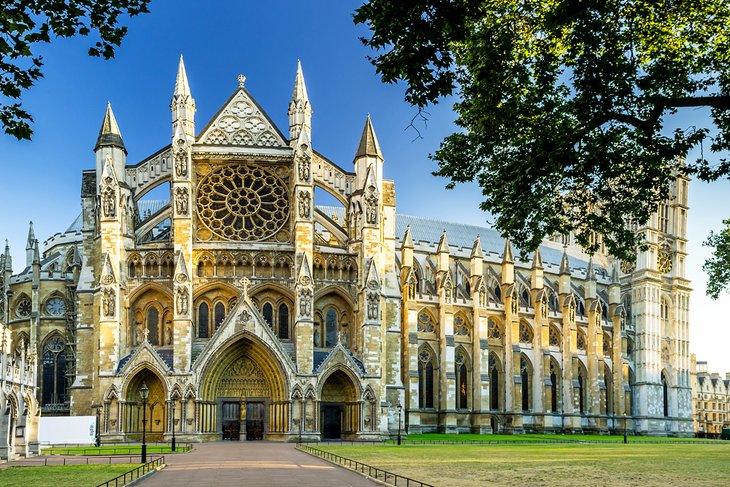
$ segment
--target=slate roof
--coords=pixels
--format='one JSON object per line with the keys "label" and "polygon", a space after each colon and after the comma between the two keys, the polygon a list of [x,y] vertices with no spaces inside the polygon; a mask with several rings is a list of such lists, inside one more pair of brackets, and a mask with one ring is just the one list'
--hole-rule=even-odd
{"label": "slate roof", "polygon": [[[330,354],[331,350],[329,351],[313,351],[313,370],[315,374],[321,373],[319,369],[322,364],[326,359],[329,354]],[[361,372],[364,374],[366,373],[364,365],[361,361],[352,354],[352,352],[348,351],[350,356],[357,365]]]}
{"label": "slate roof", "polygon": [[[170,370],[174,370],[173,367],[173,349],[155,349],[155,351],[169,368]],[[133,348],[131,352],[120,360],[117,368],[116,372],[118,375],[135,352],[136,352],[137,348]]]}
{"label": "slate roof", "polygon": [[[406,231],[406,227],[410,225],[412,238],[415,244],[423,243],[436,246],[440,240],[445,229],[451,249],[462,248],[470,251],[478,234],[481,236],[482,249],[485,255],[490,254],[501,257],[504,250],[505,240],[495,229],[416,216],[396,214],[396,239],[400,243]],[[563,251],[547,245],[541,245],[540,249],[543,263],[560,266]],[[344,219],[344,208],[333,206],[319,206],[317,207],[327,215],[336,215],[341,223]],[[587,269],[587,261],[568,254],[568,259],[571,269]],[[606,270],[595,265],[596,272],[608,278]],[[529,254],[528,262],[532,260],[532,254]]]}

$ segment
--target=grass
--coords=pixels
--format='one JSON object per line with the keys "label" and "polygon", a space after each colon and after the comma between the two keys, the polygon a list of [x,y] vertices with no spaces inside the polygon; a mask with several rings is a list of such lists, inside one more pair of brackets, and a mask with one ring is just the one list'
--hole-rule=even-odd
{"label": "grass", "polygon": [[44,487],[48,486],[63,487],[94,486],[112,479],[139,466],[141,464],[119,464],[115,465],[92,465],[21,467],[10,467],[0,470],[0,487],[16,487],[22,485],[37,487]]}
{"label": "grass", "polygon": [[666,487],[672,485],[708,486],[713,485],[730,485],[730,443],[700,444],[662,444],[646,442],[625,444],[537,444],[457,445],[349,446],[322,446],[321,449],[408,477],[442,487],[456,486],[466,487],[490,485],[509,486],[554,486],[593,485]]}
{"label": "grass", "polygon": [[[52,455],[104,455],[127,454],[137,455],[141,454],[141,445],[128,445],[126,446],[106,446],[96,447],[92,446],[76,447],[58,447],[44,448],[42,451],[43,454]],[[147,454],[171,453],[171,447],[163,445],[158,446],[147,445]],[[176,450],[180,452],[189,450],[188,446],[178,445]]]}
{"label": "grass", "polygon": [[[527,434],[515,435],[493,434],[484,435],[474,434],[446,434],[428,433],[426,434],[412,434],[403,439],[407,442],[422,442],[426,441],[461,442],[475,441],[494,442],[515,442],[519,443],[532,442],[574,442],[623,443],[623,435],[580,435],[558,434]],[[699,442],[718,443],[719,440],[688,438],[656,437],[640,436],[629,436],[627,440],[631,443],[642,443]]]}

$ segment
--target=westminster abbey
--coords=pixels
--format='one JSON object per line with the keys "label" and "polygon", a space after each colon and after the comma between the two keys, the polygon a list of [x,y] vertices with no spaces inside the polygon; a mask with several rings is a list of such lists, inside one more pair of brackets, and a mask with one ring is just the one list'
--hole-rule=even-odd
{"label": "westminster abbey", "polygon": [[[30,227],[24,266],[14,268],[7,246],[0,262],[2,319],[14,333],[11,348],[37,360],[38,403],[43,415],[100,415],[102,441],[138,439],[144,414],[148,432],[154,439],[213,440],[382,439],[402,428],[409,433],[633,432],[645,435],[692,435],[693,429],[688,320],[689,282],[685,277],[688,180],[677,176],[670,198],[640,231],[649,245],[633,262],[618,262],[601,252],[589,257],[567,235],[546,241],[526,260],[514,259],[511,244],[494,230],[396,213],[396,182],[384,178],[386,160],[368,116],[353,161],[332,161],[312,147],[311,107],[300,65],[288,109],[289,133],[282,133],[247,90],[242,75],[227,101],[205,126],[195,122],[196,105],[181,58],[172,96],[170,138],[160,137],[161,149],[140,161],[130,161],[112,109],[108,105],[95,147],[95,166],[81,174],[81,213],[66,231],[48,238],[42,250]],[[144,384],[150,390],[145,412],[139,393]],[[327,193],[329,206],[316,201]],[[9,401],[0,391],[0,407]]]}

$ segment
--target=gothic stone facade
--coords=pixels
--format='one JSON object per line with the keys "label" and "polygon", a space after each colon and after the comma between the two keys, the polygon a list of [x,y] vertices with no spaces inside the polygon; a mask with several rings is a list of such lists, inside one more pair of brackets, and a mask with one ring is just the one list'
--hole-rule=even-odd
{"label": "gothic stone facade", "polygon": [[693,353],[692,358],[693,367],[692,369],[695,431],[701,436],[717,438],[722,434],[722,429],[730,427],[730,373],[725,373],[724,378],[720,373],[708,371],[707,361],[696,361]]}
{"label": "gothic stone facade", "polygon": [[[590,258],[570,242],[547,241],[527,261],[514,260],[510,244],[492,230],[396,214],[395,184],[383,177],[384,159],[368,116],[350,171],[314,150],[311,140],[311,108],[300,66],[289,106],[289,134],[283,135],[244,87],[245,77],[213,119],[196,136],[194,102],[181,59],[172,100],[172,142],[139,163],[127,165],[126,148],[109,106],[95,147],[96,167],[82,176],[82,214],[66,232],[48,239],[42,260],[31,228],[26,269],[18,275],[5,272],[4,287],[12,291],[6,311],[10,325],[38,346],[42,356],[41,397],[45,410],[86,415],[103,406],[102,432],[109,439],[135,438],[143,428],[139,389],[145,383],[151,395],[145,413],[152,436],[201,440],[221,438],[379,438],[398,430],[398,406],[402,407],[404,427],[410,432],[561,432],[606,432],[626,426],[640,434],[683,435],[693,432],[688,346],[688,281],[684,278],[688,181],[677,177],[672,200],[661,206],[643,232],[650,246],[632,262],[618,263],[601,253]],[[315,194],[329,193],[340,206],[316,205]],[[160,188],[169,188],[169,197],[150,198]]]}

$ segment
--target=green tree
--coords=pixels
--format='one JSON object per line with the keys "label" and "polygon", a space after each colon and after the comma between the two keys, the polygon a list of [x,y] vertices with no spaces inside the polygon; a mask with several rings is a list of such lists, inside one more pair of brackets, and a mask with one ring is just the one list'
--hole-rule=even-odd
{"label": "green tree", "polygon": [[36,80],[42,77],[42,57],[33,53],[39,43],[50,43],[52,38],[68,38],[76,35],[87,36],[95,32],[99,38],[89,50],[89,55],[110,59],[128,31],[126,27],[118,25],[120,15],[134,16],[148,11],[147,6],[150,0],[0,0],[0,121],[5,132],[19,139],[30,139],[32,135],[31,123],[33,119],[30,113],[24,110],[20,100],[22,93],[33,85]]}
{"label": "green tree", "polygon": [[[729,159],[684,161],[689,149],[710,138],[709,150],[724,155],[730,146],[730,2],[721,0],[369,0],[355,12],[354,22],[367,25],[371,33],[361,41],[374,50],[371,61],[384,82],[406,82],[405,100],[420,110],[448,95],[456,95],[454,109],[459,130],[446,138],[432,157],[440,167],[434,174],[448,178],[447,188],[462,182],[477,181],[483,191],[482,209],[494,214],[497,229],[514,240],[523,251],[534,250],[547,235],[574,232],[580,245],[592,252],[598,249],[592,233],[599,233],[611,254],[629,260],[642,242],[631,227],[645,223],[659,202],[668,197],[673,176],[677,172],[708,181],[729,175]],[[710,127],[688,127],[667,133],[666,120],[681,107],[709,107],[714,124],[711,138]]]}
{"label": "green tree", "polygon": [[708,239],[702,244],[713,248],[713,255],[703,263],[703,270],[708,274],[707,295],[713,299],[718,299],[723,289],[730,290],[730,218],[723,221],[724,227],[719,234],[711,231]]}

